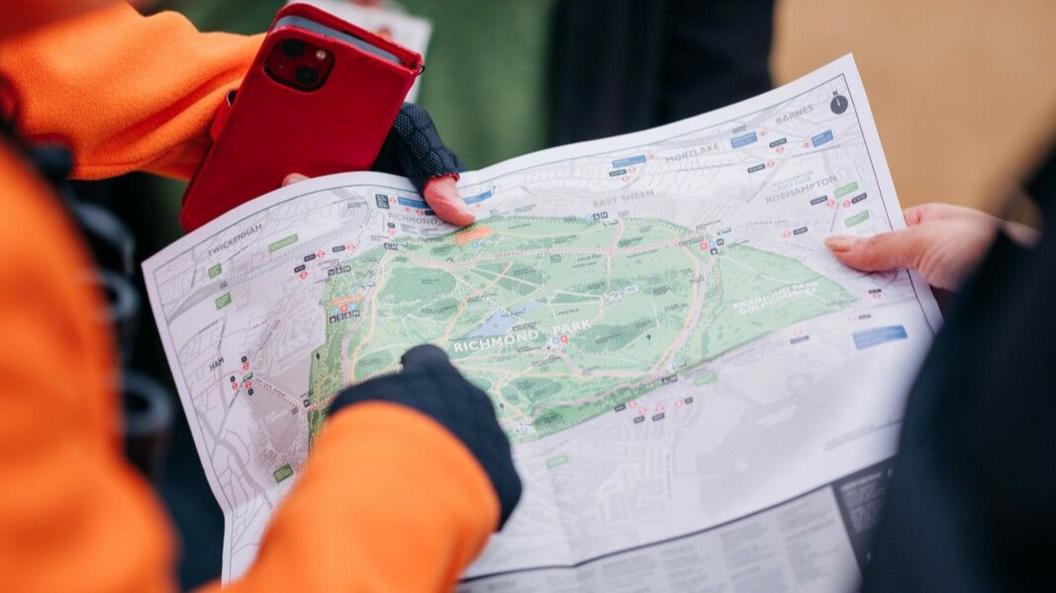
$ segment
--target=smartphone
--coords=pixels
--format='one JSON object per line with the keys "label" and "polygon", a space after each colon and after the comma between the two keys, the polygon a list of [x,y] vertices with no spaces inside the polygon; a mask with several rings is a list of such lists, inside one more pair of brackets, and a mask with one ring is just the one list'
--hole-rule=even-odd
{"label": "smartphone", "polygon": [[340,172],[368,169],[374,162],[406,96],[424,66],[421,55],[307,4],[292,4],[283,8],[276,16],[241,87],[228,95],[219,107],[210,129],[212,144],[185,193],[180,215],[181,226],[189,232],[241,203],[278,188],[286,175],[297,172],[311,177]]}

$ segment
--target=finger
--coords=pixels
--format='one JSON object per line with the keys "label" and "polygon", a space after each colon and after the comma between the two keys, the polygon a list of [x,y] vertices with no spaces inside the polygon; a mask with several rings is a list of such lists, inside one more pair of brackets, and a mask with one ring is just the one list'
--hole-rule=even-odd
{"label": "finger", "polygon": [[450,364],[449,358],[445,352],[437,346],[430,344],[424,344],[414,347],[405,352],[401,359],[404,370],[411,371],[415,369],[438,364]]}
{"label": "finger", "polygon": [[907,226],[914,226],[926,219],[928,211],[929,204],[924,204],[903,209],[903,213],[905,220]]}
{"label": "finger", "polygon": [[281,185],[283,187],[299,182],[309,179],[307,176],[301,174],[295,173],[291,173],[284,178]]}
{"label": "finger", "polygon": [[1003,231],[1016,243],[1025,247],[1035,247],[1040,240],[1042,234],[1036,229],[1024,224],[1007,221],[1003,223]]}
{"label": "finger", "polygon": [[910,227],[906,229],[880,234],[865,239],[852,236],[833,236],[825,240],[826,245],[841,263],[858,270],[867,272],[891,270],[904,267],[917,268],[926,250],[928,235],[918,227]]}
{"label": "finger", "polygon": [[432,178],[426,185],[424,191],[424,199],[438,217],[445,221],[458,226],[465,226],[471,224],[475,221],[475,217],[465,204],[460,197],[455,180],[450,177]]}

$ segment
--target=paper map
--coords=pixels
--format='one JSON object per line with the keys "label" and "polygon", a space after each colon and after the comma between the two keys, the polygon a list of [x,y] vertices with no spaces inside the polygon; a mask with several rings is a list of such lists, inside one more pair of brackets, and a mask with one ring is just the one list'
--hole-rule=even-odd
{"label": "paper map", "polygon": [[396,370],[401,353],[426,341],[443,347],[460,370],[489,393],[513,447],[526,492],[513,518],[466,574],[458,591],[843,591],[855,588],[899,431],[904,393],[941,319],[927,286],[911,273],[863,274],[841,267],[821,242],[834,233],[869,235],[905,226],[854,59],[847,56],[791,84],[727,108],[645,132],[546,150],[463,175],[459,188],[479,222],[461,231],[437,220],[405,179],[374,173],[341,174],[295,184],[245,204],[173,244],[144,263],[147,287],[169,360],[206,474],[225,516],[224,578],[237,578],[252,564],[268,518],[295,482],[331,399],[343,386]]}

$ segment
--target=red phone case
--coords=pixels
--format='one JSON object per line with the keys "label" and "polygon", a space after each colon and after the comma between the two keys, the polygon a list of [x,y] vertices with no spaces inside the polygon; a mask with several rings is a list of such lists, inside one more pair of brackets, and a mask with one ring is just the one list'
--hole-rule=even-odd
{"label": "red phone case", "polygon": [[[185,193],[179,221],[188,232],[238,205],[277,188],[289,172],[313,176],[369,168],[375,160],[408,91],[423,68],[421,55],[309,5],[291,4],[279,12],[237,94],[232,93],[216,113],[210,132],[213,143]],[[321,87],[311,91],[298,90],[273,79],[264,69],[265,61],[273,48],[292,37],[331,51],[333,66]],[[304,18],[359,38],[394,55],[402,64],[396,64],[338,38],[286,25],[275,27],[279,20],[290,15]]]}

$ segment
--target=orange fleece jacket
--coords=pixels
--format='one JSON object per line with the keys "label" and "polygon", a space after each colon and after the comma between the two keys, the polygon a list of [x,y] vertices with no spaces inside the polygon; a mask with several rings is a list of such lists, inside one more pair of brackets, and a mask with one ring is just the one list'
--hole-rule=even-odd
{"label": "orange fleece jacket", "polygon": [[[151,490],[122,459],[111,335],[99,322],[102,298],[82,280],[92,265],[61,205],[8,148],[0,144],[0,452],[0,570],[8,592],[154,593],[173,590],[171,529]],[[496,527],[500,513],[498,499],[483,468],[461,442],[429,417],[393,404],[373,403],[342,409],[323,430],[297,485],[273,518],[256,563],[230,590],[238,592],[447,592]],[[229,35],[199,34],[181,17],[169,14],[146,18],[120,4],[0,43],[0,72],[13,82],[21,97],[21,131],[34,136],[59,135],[73,144],[79,177],[101,177],[141,168],[185,177],[204,153],[207,126],[218,99],[237,82],[254,55],[257,40]]]}
{"label": "orange fleece jacket", "polygon": [[189,179],[208,148],[208,126],[225,92],[238,86],[254,57],[262,37],[199,32],[181,15],[169,12],[143,18],[129,5],[120,1],[0,42],[0,71],[13,83],[19,95],[21,132],[28,137],[54,137],[66,140],[75,154],[74,178],[97,179],[140,170]]}

